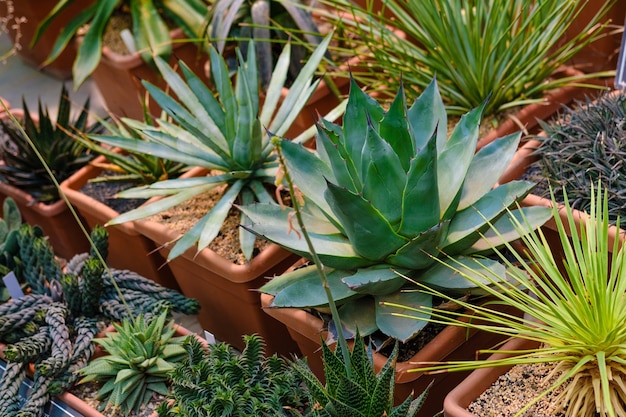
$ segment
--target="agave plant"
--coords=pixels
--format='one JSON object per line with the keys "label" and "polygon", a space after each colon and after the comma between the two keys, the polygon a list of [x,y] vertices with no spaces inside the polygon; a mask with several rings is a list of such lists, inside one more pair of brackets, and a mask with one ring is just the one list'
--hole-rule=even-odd
{"label": "agave plant", "polygon": [[[549,216],[549,210],[542,208],[516,208],[516,204],[532,189],[533,183],[518,181],[491,189],[514,154],[520,139],[520,133],[504,137],[475,153],[482,106],[466,114],[447,139],[447,117],[434,80],[411,107],[407,108],[402,88],[387,111],[358,87],[353,79],[342,127],[322,119],[318,124],[315,153],[296,143],[277,140],[286,164],[286,168],[305,203],[302,217],[320,261],[327,270],[332,296],[338,304],[342,324],[353,331],[357,327],[366,335],[379,329],[386,334],[404,341],[416,335],[426,323],[392,316],[393,309],[382,306],[383,301],[394,301],[414,306],[432,304],[432,298],[419,292],[405,290],[416,288],[403,276],[462,295],[475,286],[461,277],[444,269],[436,259],[446,255],[473,268],[474,260],[489,250],[492,245],[519,238],[512,221],[524,213],[529,220],[529,230],[543,223]],[[292,218],[294,210],[260,203],[239,207],[251,221],[245,228],[300,255],[311,258],[311,254]],[[272,279],[260,290],[275,296],[273,303],[276,307],[319,307],[327,304],[327,296],[319,281],[316,266],[308,266]],[[481,257],[481,264],[505,278],[505,267],[495,260]],[[497,226],[502,235],[490,233],[490,225]]]}
{"label": "agave plant", "polygon": [[[609,194],[598,181],[597,188],[590,184],[591,205],[589,212],[581,215],[572,208],[564,190],[564,204],[558,203],[552,195],[552,214],[565,255],[563,260],[554,257],[550,246],[540,229],[522,238],[528,255],[525,260],[518,252],[512,260],[500,252],[501,261],[510,266],[511,276],[509,281],[502,282],[488,270],[477,269],[473,275],[466,275],[465,266],[452,263],[445,266],[463,275],[494,298],[495,302],[510,305],[520,310],[525,315],[518,317],[509,316],[488,305],[480,307],[462,303],[468,310],[466,314],[443,314],[436,310],[432,311],[434,321],[487,331],[538,342],[538,349],[508,352],[510,357],[484,361],[463,361],[427,366],[420,370],[452,371],[521,364],[548,363],[555,365],[554,382],[523,406],[516,415],[523,415],[531,406],[549,393],[562,386],[563,390],[550,400],[556,412],[561,411],[567,416],[623,416],[626,412],[625,402],[626,396],[625,380],[626,338],[623,328],[626,306],[623,301],[626,290],[624,231],[616,239],[610,240],[609,207]],[[449,299],[443,294],[424,286],[423,291]],[[523,217],[516,227],[525,228]],[[511,262],[526,260],[518,263],[516,268]],[[461,318],[471,316],[472,320],[466,321]],[[412,316],[416,312],[411,310],[406,313]],[[619,217],[616,226],[620,230]]]}
{"label": "agave plant", "polygon": [[0,174],[2,180],[31,194],[36,200],[46,203],[54,202],[59,198],[56,184],[52,180],[48,172],[39,158],[42,157],[59,184],[94,157],[82,144],[74,140],[73,136],[80,133],[95,133],[101,128],[99,123],[89,124],[89,98],[84,105],[79,115],[72,120],[71,115],[71,101],[64,85],[60,94],[56,122],[51,119],[47,108],[39,99],[38,114],[38,121],[33,120],[25,101],[23,99],[24,120],[11,119],[8,121],[0,120],[0,124],[9,137],[0,144],[0,155],[4,163],[0,167]]}
{"label": "agave plant", "polygon": [[[67,46],[79,29],[88,24],[84,40],[78,49],[73,68],[73,77],[76,88],[81,85],[94,70],[100,61],[105,29],[112,15],[117,11],[124,10],[132,16],[135,47],[145,62],[152,62],[152,56],[156,55],[167,59],[173,49],[166,20],[170,20],[179,25],[190,39],[201,40],[202,31],[206,24],[205,20],[208,13],[208,4],[202,0],[102,0],[94,2],[69,22],[57,36],[55,44],[44,64],[54,61]],[[39,25],[32,41],[32,46],[44,35],[51,22],[55,19],[71,4],[77,0],[58,0],[56,5]]]}
{"label": "agave plant", "polygon": [[306,407],[307,394],[302,382],[288,361],[275,355],[265,357],[265,343],[260,336],[253,334],[244,336],[245,347],[242,352],[237,352],[229,345],[223,342],[213,345],[207,350],[196,338],[188,337],[183,344],[186,355],[171,374],[171,388],[170,401],[163,402],[159,409],[159,417],[175,416],[191,417],[214,416],[248,417],[257,416],[278,417],[301,416]]}
{"label": "agave plant", "polygon": [[107,332],[105,338],[97,338],[93,341],[102,346],[108,354],[95,359],[79,371],[82,376],[80,383],[95,381],[103,383],[98,393],[98,399],[107,399],[103,402],[102,409],[109,408],[118,409],[125,413],[138,412],[141,406],[147,404],[155,392],[166,396],[168,392],[167,381],[169,372],[174,370],[176,362],[184,357],[185,351],[182,344],[186,336],[174,337],[175,331],[172,320],[166,325],[167,310],[151,320],[146,320],[142,314],[135,319],[125,318],[121,324],[114,324],[115,332]]}
{"label": "agave plant", "polygon": [[[170,260],[198,243],[198,250],[206,248],[218,233],[232,205],[237,201],[244,204],[256,201],[272,202],[273,198],[266,189],[265,185],[273,185],[278,166],[267,130],[279,135],[285,134],[314,91],[319,81],[313,81],[314,73],[326,50],[331,37],[327,37],[317,48],[283,99],[281,95],[286,77],[291,45],[286,45],[275,68],[270,86],[261,99],[254,48],[250,49],[247,61],[239,52],[236,86],[232,85],[224,58],[212,47],[210,54],[211,71],[218,97],[214,97],[213,93],[181,62],[184,80],[160,58],[154,60],[177,100],[149,83],[144,83],[148,91],[173,121],[159,118],[157,127],[127,119],[122,120],[142,136],[143,140],[130,137],[90,136],[95,140],[133,152],[141,152],[194,166],[202,167],[219,174],[202,177],[160,181],[148,186],[132,188],[117,195],[122,198],[146,198],[157,196],[167,197],[123,214],[108,223],[117,224],[142,218],[158,213],[217,187],[226,186],[223,196],[204,217],[174,245],[169,255]],[[249,260],[252,256],[255,236],[242,230],[239,236],[242,251]],[[313,136],[310,130],[294,140],[303,141]],[[248,223],[243,216],[241,223]]]}

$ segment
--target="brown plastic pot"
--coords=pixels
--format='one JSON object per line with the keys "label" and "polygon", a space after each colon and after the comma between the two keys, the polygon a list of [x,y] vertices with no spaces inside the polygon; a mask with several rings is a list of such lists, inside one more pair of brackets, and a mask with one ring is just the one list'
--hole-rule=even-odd
{"label": "brown plastic pot", "polygon": [[[39,226],[43,229],[44,235],[48,237],[54,251],[58,256],[68,259],[79,253],[87,252],[90,247],[87,237],[83,233],[72,213],[63,199],[57,201],[51,204],[45,204],[37,201],[29,194],[16,187],[0,181],[0,205],[7,196],[14,199],[25,222]],[[19,109],[13,109],[9,111],[17,118],[23,117],[23,111]],[[85,224],[84,220],[78,216],[78,220]],[[8,117],[6,115],[0,117]]]}
{"label": "brown plastic pot", "polygon": [[[416,362],[433,362],[476,359],[477,351],[482,349],[491,348],[504,340],[504,336],[458,327],[448,326],[409,360],[396,363],[396,372],[394,398],[397,404],[403,401],[412,393],[417,397],[432,383],[429,393],[424,404],[420,410],[420,415],[431,416],[443,410],[443,400],[449,391],[467,376],[469,372],[448,373],[435,375],[415,371],[419,366]],[[303,310],[288,308],[272,308],[273,295],[261,294],[261,303],[266,313],[283,323],[288,329],[291,336],[296,342],[303,356],[307,358],[307,363],[319,379],[324,380],[324,374],[320,348],[322,338],[326,338],[327,333],[324,329],[324,324],[321,319]],[[382,354],[374,353],[374,365],[377,372],[383,367],[387,360]]]}
{"label": "brown plastic pot", "polygon": [[[46,66],[42,66],[52,50],[57,37],[70,20],[92,3],[94,1],[79,1],[73,2],[51,23],[46,32],[39,40],[35,46],[31,48],[30,45],[39,24],[57,4],[59,0],[14,0],[10,2],[0,2],[0,16],[14,16],[14,20],[20,18],[19,31],[15,28],[12,21],[7,25],[9,37],[13,43],[18,42],[19,46],[16,50],[21,59],[28,64],[42,70],[55,77],[64,80],[72,77],[72,66],[76,56],[76,50],[71,43],[56,60]],[[12,4],[13,10],[9,13],[6,9],[8,3]]]}
{"label": "brown plastic pot", "polygon": [[[548,120],[556,115],[563,106],[573,102],[574,100],[583,98],[591,90],[574,86],[566,86],[548,92],[542,102],[530,104],[522,108],[512,116],[482,138],[480,138],[476,148],[479,149],[499,138],[516,132],[522,129],[528,134],[537,133],[540,131],[539,120]],[[553,75],[559,78],[563,78],[584,75],[581,71],[569,66],[564,66]]]}
{"label": "brown plastic pot", "polygon": [[[217,339],[228,343],[240,350],[245,346],[241,336],[256,333],[265,339],[267,354],[277,353],[288,356],[294,353],[299,353],[297,346],[290,337],[286,328],[278,321],[262,312],[257,290],[270,278],[285,271],[299,257],[275,245],[270,245],[245,265],[234,264],[209,249],[204,249],[198,253],[192,248],[182,255],[169,261],[169,265],[183,294],[198,300],[201,306],[198,318],[203,328],[212,333]],[[135,228],[145,236],[152,239],[165,258],[170,253],[166,245],[180,237],[179,233],[162,224],[152,221],[140,220],[135,222]]]}
{"label": "brown plastic pot", "polygon": [[[444,398],[444,417],[479,417],[468,411],[467,407],[485,391],[501,376],[510,370],[512,366],[497,367],[478,369],[472,372]],[[501,350],[513,351],[514,350],[534,349],[539,346],[538,342],[515,338],[509,341],[501,347]],[[486,360],[494,360],[512,356],[504,353],[495,353]],[[494,410],[494,415],[498,414],[497,410]]]}
{"label": "brown plastic pot", "polygon": [[[128,221],[127,223],[106,227],[109,237],[108,264],[114,268],[131,270],[157,283],[162,286],[180,291],[171,271],[165,260],[160,254],[152,241],[135,230],[134,223]],[[119,215],[119,213],[103,203],[81,192],[81,188],[85,186],[89,180],[98,176],[102,173],[103,169],[97,166],[89,164],[61,183],[61,188],[68,200],[86,222],[91,230],[97,225],[103,226],[109,221]],[[93,162],[106,163],[106,157],[100,156]]]}
{"label": "brown plastic pot", "polygon": [[[140,81],[145,80],[161,88],[165,88],[165,83],[157,69],[152,67],[143,61],[139,53],[123,55],[114,52],[108,47],[104,45],[101,59],[97,67],[91,76],[98,88],[106,104],[107,109],[112,113],[121,117],[128,117],[138,120],[143,120],[143,102],[147,94]],[[200,78],[204,77],[204,64],[207,58],[198,46],[192,42],[182,41],[186,38],[181,28],[170,31],[170,37],[174,42],[172,56],[169,62],[171,66],[176,66],[178,60],[183,60]],[[150,113],[155,116],[159,115],[161,110],[152,99],[149,104]],[[81,37],[76,41],[81,42]]]}

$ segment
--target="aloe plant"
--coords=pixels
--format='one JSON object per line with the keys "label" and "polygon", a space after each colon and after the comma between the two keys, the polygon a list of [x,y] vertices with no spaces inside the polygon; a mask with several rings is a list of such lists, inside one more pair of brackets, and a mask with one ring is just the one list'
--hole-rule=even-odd
{"label": "aloe plant", "polygon": [[[463,116],[448,138],[446,130],[447,118],[435,80],[408,109],[402,87],[387,111],[358,87],[353,79],[342,127],[323,119],[317,125],[316,151],[311,151],[299,144],[285,140],[279,141],[287,169],[304,202],[302,217],[320,261],[326,270],[332,295],[339,307],[342,325],[353,332],[358,327],[364,335],[380,330],[385,334],[404,341],[416,335],[426,323],[393,316],[394,309],[382,306],[380,302],[393,300],[406,305],[432,305],[432,297],[416,291],[410,281],[415,280],[459,294],[471,292],[475,285],[443,267],[436,259],[447,255],[473,269],[475,259],[504,279],[506,268],[495,260],[481,257],[492,247],[521,236],[512,224],[523,212],[528,220],[528,232],[549,219],[549,210],[541,207],[516,208],[517,203],[530,192],[534,184],[518,180],[492,189],[517,148],[521,133],[516,133],[499,139],[475,153],[479,125],[484,104]],[[311,254],[293,218],[294,210],[274,205],[258,203],[239,207],[250,220],[244,228],[309,259]],[[318,272],[314,264],[274,278],[260,289],[274,296],[273,305],[277,307],[318,307],[327,305],[327,295],[319,282]],[[497,235],[490,231],[492,225],[503,233]]]}
{"label": "aloe plant", "polygon": [[[173,50],[166,19],[172,21],[179,25],[190,39],[199,41],[202,37],[202,30],[206,25],[205,20],[208,13],[208,3],[202,0],[99,0],[88,6],[67,24],[58,35],[52,50],[44,65],[55,60],[67,46],[74,36],[84,25],[89,25],[83,41],[78,48],[76,59],[73,66],[73,75],[75,87],[79,87],[95,69],[100,61],[105,28],[114,13],[124,9],[131,14],[133,25],[132,29],[136,47],[145,62],[152,62],[152,55],[168,58]],[[59,0],[55,6],[39,25],[31,43],[33,45],[44,35],[51,22],[59,16],[62,11],[77,0]]]}
{"label": "aloe plant", "polygon": [[[151,185],[125,190],[117,195],[122,198],[146,198],[165,195],[163,199],[122,214],[108,223],[112,225],[143,218],[160,212],[220,186],[226,186],[223,195],[213,208],[176,242],[168,255],[171,260],[196,244],[199,250],[206,248],[215,237],[234,203],[270,202],[274,200],[265,185],[273,185],[278,165],[270,140],[270,133],[284,135],[307,102],[320,80],[313,81],[314,73],[325,52],[330,40],[329,35],[316,49],[285,97],[281,99],[290,55],[290,44],[286,45],[276,65],[269,88],[262,96],[258,86],[258,73],[254,48],[250,48],[247,60],[240,54],[235,87],[229,76],[225,59],[212,47],[210,51],[211,74],[217,91],[217,98],[184,63],[180,63],[184,80],[158,56],[155,61],[173,95],[168,94],[149,83],[144,82],[146,89],[172,120],[158,119],[158,127],[126,119],[122,120],[142,136],[143,140],[131,137],[91,135],[92,139],[129,151],[146,153],[193,166],[203,167],[218,174],[201,177],[159,181]],[[239,235],[242,252],[249,260],[252,256],[255,236],[243,230]],[[305,132],[295,141],[304,141],[312,136],[314,132]],[[248,223],[244,215],[240,222]]]}
{"label": "aloe plant", "polygon": [[74,140],[73,135],[81,133],[94,133],[99,131],[100,123],[89,124],[89,97],[76,117],[71,116],[72,102],[64,85],[60,93],[56,120],[52,120],[47,107],[43,105],[40,98],[38,105],[38,121],[33,118],[24,99],[23,104],[24,115],[22,119],[0,120],[0,125],[9,137],[0,144],[0,156],[4,162],[0,167],[0,176],[5,182],[30,194],[37,200],[48,204],[59,199],[57,188],[40,159],[41,155],[58,182],[63,181],[94,157],[88,149]]}

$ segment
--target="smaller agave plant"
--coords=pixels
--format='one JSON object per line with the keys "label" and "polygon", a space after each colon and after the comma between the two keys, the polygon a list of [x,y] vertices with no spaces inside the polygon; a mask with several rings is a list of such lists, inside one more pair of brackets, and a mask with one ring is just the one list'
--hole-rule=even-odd
{"label": "smaller agave plant", "polygon": [[148,403],[153,394],[168,395],[168,373],[174,370],[176,362],[186,354],[182,344],[186,336],[174,337],[175,331],[172,321],[165,325],[168,311],[164,310],[160,315],[147,321],[142,314],[135,318],[125,318],[121,324],[114,324],[115,332],[107,333],[105,338],[97,338],[93,341],[102,346],[108,354],[95,359],[79,371],[83,377],[79,383],[94,381],[103,383],[98,393],[98,399],[106,399],[101,408],[109,408],[118,409],[127,415],[130,411],[138,412],[141,406]]}
{"label": "smaller agave plant", "polygon": [[[303,220],[314,248],[327,272],[332,295],[338,305],[343,326],[354,334],[357,327],[365,335],[380,330],[391,337],[405,341],[415,336],[427,323],[396,316],[398,310],[384,306],[383,302],[414,306],[433,305],[432,296],[414,290],[413,280],[460,295],[473,291],[475,286],[458,274],[453,273],[437,260],[460,262],[470,270],[476,268],[475,259],[505,280],[506,268],[496,260],[483,257],[493,247],[518,238],[520,234],[514,227],[514,220],[524,213],[528,232],[544,223],[550,216],[549,209],[537,207],[518,208],[518,202],[532,190],[533,183],[518,180],[493,188],[518,146],[521,134],[517,133],[499,139],[476,152],[480,120],[484,105],[463,116],[448,139],[446,129],[447,117],[435,80],[408,109],[402,87],[387,111],[375,100],[359,89],[353,79],[342,127],[323,119],[317,125],[316,152],[286,140],[275,140],[285,162],[285,168],[304,201]],[[311,258],[309,249],[293,217],[293,209],[259,203],[240,207],[252,223],[247,229],[300,255]],[[277,276],[260,290],[274,296],[273,306],[303,308],[327,306],[327,296],[319,281],[317,270],[315,265]],[[490,226],[496,226],[499,234],[493,232]]]}

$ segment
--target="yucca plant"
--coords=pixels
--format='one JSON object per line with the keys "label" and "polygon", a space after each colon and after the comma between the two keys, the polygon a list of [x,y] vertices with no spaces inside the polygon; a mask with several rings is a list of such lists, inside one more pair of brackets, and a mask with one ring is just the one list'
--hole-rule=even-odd
{"label": "yucca plant", "polygon": [[80,383],[95,381],[103,384],[98,393],[98,399],[104,399],[100,410],[109,409],[118,410],[126,414],[139,411],[140,407],[148,402],[155,393],[167,396],[168,390],[167,383],[168,373],[174,370],[176,362],[184,357],[185,353],[182,343],[186,336],[174,337],[175,331],[172,320],[166,324],[167,310],[150,320],[146,320],[142,314],[134,319],[128,318],[123,320],[121,324],[112,324],[117,332],[107,332],[105,338],[97,338],[93,341],[102,346],[108,355],[96,358],[79,371],[82,376]]}
{"label": "yucca plant", "polygon": [[[328,284],[339,307],[342,324],[353,331],[358,327],[364,336],[378,330],[404,342],[415,336],[425,324],[392,316],[393,309],[382,306],[381,301],[395,301],[415,306],[432,304],[431,297],[412,290],[416,287],[400,274],[461,295],[473,289],[472,283],[444,269],[436,260],[447,254],[473,268],[474,258],[495,271],[504,279],[506,271],[502,264],[482,256],[494,241],[500,245],[502,237],[489,233],[490,221],[506,232],[504,240],[516,240],[520,235],[513,227],[513,219],[524,213],[530,218],[529,230],[543,223],[549,216],[549,210],[537,207],[516,209],[516,205],[534,186],[528,182],[518,181],[491,189],[517,149],[520,133],[507,136],[474,153],[483,105],[465,115],[447,139],[447,117],[434,80],[411,107],[407,108],[402,87],[387,112],[375,100],[359,89],[353,79],[342,127],[322,119],[318,124],[315,152],[295,143],[284,140],[280,143],[288,171],[304,202],[302,217],[320,261],[327,270]],[[260,203],[239,207],[250,220],[245,228],[294,252],[310,259],[312,254],[293,219],[294,210],[278,206]],[[260,289],[274,296],[273,305],[277,307],[317,307],[326,305],[328,296],[318,282],[318,272],[315,264],[274,278]]]}
{"label": "yucca plant", "polygon": [[165,401],[159,408],[159,417],[178,416],[188,417],[217,416],[246,417],[261,416],[297,416],[306,415],[308,397],[302,381],[288,361],[275,355],[266,358],[264,341],[259,335],[243,335],[245,346],[242,352],[237,352],[229,345],[223,342],[213,345],[208,349],[191,336],[184,343],[186,355],[171,374],[171,401]]}
{"label": "yucca plant", "polygon": [[[167,59],[172,51],[172,41],[169,33],[168,20],[181,27],[189,38],[188,41],[201,41],[202,31],[206,25],[209,3],[202,0],[99,0],[88,6],[67,24],[57,36],[55,44],[44,64],[54,61],[59,56],[82,27],[88,25],[84,40],[78,49],[76,59],[73,66],[73,80],[77,89],[95,69],[100,61],[103,43],[103,37],[107,24],[116,12],[128,13],[132,16],[132,30],[136,48],[145,62],[152,62],[153,54]],[[52,21],[56,18],[71,4],[78,0],[59,0],[47,16],[39,25],[32,41],[33,46],[44,35],[51,35],[45,32]]]}
{"label": "yucca plant", "polygon": [[[452,114],[462,114],[478,106],[490,97],[484,111],[487,116],[511,108],[542,100],[545,92],[566,85],[579,85],[592,78],[613,76],[613,72],[557,78],[551,76],[585,46],[607,34],[607,23],[602,18],[617,0],[605,1],[596,14],[585,27],[577,31],[577,35],[563,41],[564,35],[587,2],[583,0],[552,1],[500,0],[477,1],[473,0],[384,0],[383,12],[373,13],[370,0],[362,7],[345,0],[325,0],[331,7],[355,16],[354,20],[345,20],[343,24],[360,35],[354,39],[356,48],[365,47],[373,61],[368,64],[368,71],[359,73],[359,81],[373,89],[380,89],[381,94],[396,91],[401,77],[410,97],[415,96],[427,86],[436,74],[447,109]],[[405,37],[398,37],[393,30],[405,33]]]}
{"label": "yucca plant", "polygon": [[[117,224],[143,218],[160,212],[220,186],[226,186],[224,193],[213,208],[176,242],[168,255],[171,260],[197,243],[198,250],[205,248],[217,235],[234,202],[246,204],[256,201],[273,202],[272,194],[265,187],[273,184],[278,164],[272,150],[269,133],[284,135],[307,102],[319,82],[313,80],[314,73],[325,52],[330,40],[330,35],[320,44],[295,81],[284,99],[280,99],[286,77],[291,45],[286,45],[275,68],[269,88],[262,97],[258,82],[258,73],[254,48],[250,48],[247,60],[238,54],[239,63],[235,87],[230,79],[225,60],[214,48],[210,52],[211,71],[217,97],[181,62],[182,78],[160,58],[154,59],[176,99],[149,83],[144,83],[150,94],[173,120],[159,119],[157,127],[126,119],[122,120],[142,136],[143,140],[130,137],[91,136],[94,140],[132,152],[142,152],[190,165],[205,168],[217,174],[200,177],[159,181],[149,186],[133,188],[118,194],[120,198],[146,198],[157,196],[167,197],[123,214],[108,223]],[[255,236],[243,230],[239,236],[242,252],[249,260],[252,256]],[[311,137],[314,132],[305,132],[294,140],[302,141]],[[240,222],[248,222],[243,216]]]}
{"label": "yucca plant", "polygon": [[[564,205],[559,205],[554,198],[552,212],[564,250],[564,260],[555,259],[541,229],[522,238],[527,256],[518,252],[513,252],[520,266],[513,268],[512,261],[500,253],[501,260],[511,268],[509,280],[502,282],[488,270],[476,269],[472,275],[465,274],[465,265],[447,262],[446,267],[463,276],[492,296],[498,304],[510,305],[520,310],[525,315],[514,317],[495,310],[488,305],[476,307],[464,302],[460,303],[469,310],[466,314],[443,315],[437,310],[431,310],[433,321],[496,332],[505,335],[539,342],[540,347],[531,351],[511,351],[512,357],[497,360],[454,362],[419,369],[448,371],[533,363],[554,363],[556,381],[519,411],[518,416],[550,392],[563,385],[563,390],[554,401],[566,416],[620,416],[626,414],[626,371],[624,367],[626,339],[624,331],[626,280],[623,235],[611,242],[609,238],[609,195],[598,182],[597,188],[590,186],[591,204],[589,212],[583,217],[580,229],[576,225],[576,217],[564,190]],[[427,293],[447,297],[433,289],[421,287]],[[521,230],[527,228],[522,217],[516,227]],[[565,221],[559,215],[559,210],[567,215]],[[472,317],[470,321],[462,321],[462,317]],[[560,267],[563,261],[565,270]]]}
{"label": "yucca plant", "polygon": [[[259,79],[263,89],[268,88],[274,64],[274,51],[277,46],[291,39],[293,43],[289,74],[294,78],[298,75],[306,61],[311,50],[322,41],[322,37],[314,20],[309,6],[300,0],[257,0],[250,2],[242,0],[217,0],[210,12],[207,33],[208,39],[222,55],[225,51],[226,47],[236,43],[244,53],[250,47],[249,42],[253,38],[259,67]],[[309,48],[296,42],[296,38],[308,44]]]}
{"label": "yucca plant", "polygon": [[[4,162],[0,167],[0,177],[3,181],[32,195],[38,202],[50,203],[59,199],[57,188],[39,158],[39,153],[43,158],[58,182],[63,181],[94,157],[82,144],[73,139],[73,135],[80,133],[97,133],[100,128],[99,122],[89,124],[89,97],[78,115],[72,119],[71,112],[71,101],[64,85],[60,94],[56,121],[51,119],[48,108],[43,105],[40,98],[38,108],[38,120],[34,121],[24,99],[23,102],[24,117],[22,121],[16,119],[0,120],[0,125],[7,134],[8,138],[0,143],[0,156]],[[36,148],[35,150],[26,139],[24,133],[28,136]]]}
{"label": "yucca plant", "polygon": [[617,217],[626,215],[626,196],[624,192],[626,168],[622,163],[626,155],[626,94],[616,89],[616,91],[603,93],[594,100],[588,98],[570,107],[564,107],[561,116],[550,123],[542,122],[543,134],[535,138],[541,143],[536,152],[538,159],[532,167],[538,168],[537,172],[541,175],[543,185],[534,193],[550,199],[550,186],[554,189],[555,198],[561,201],[563,191],[567,191],[573,208],[584,211],[590,208],[593,198],[589,193],[590,185],[600,180],[609,196],[609,217],[613,222]]}

